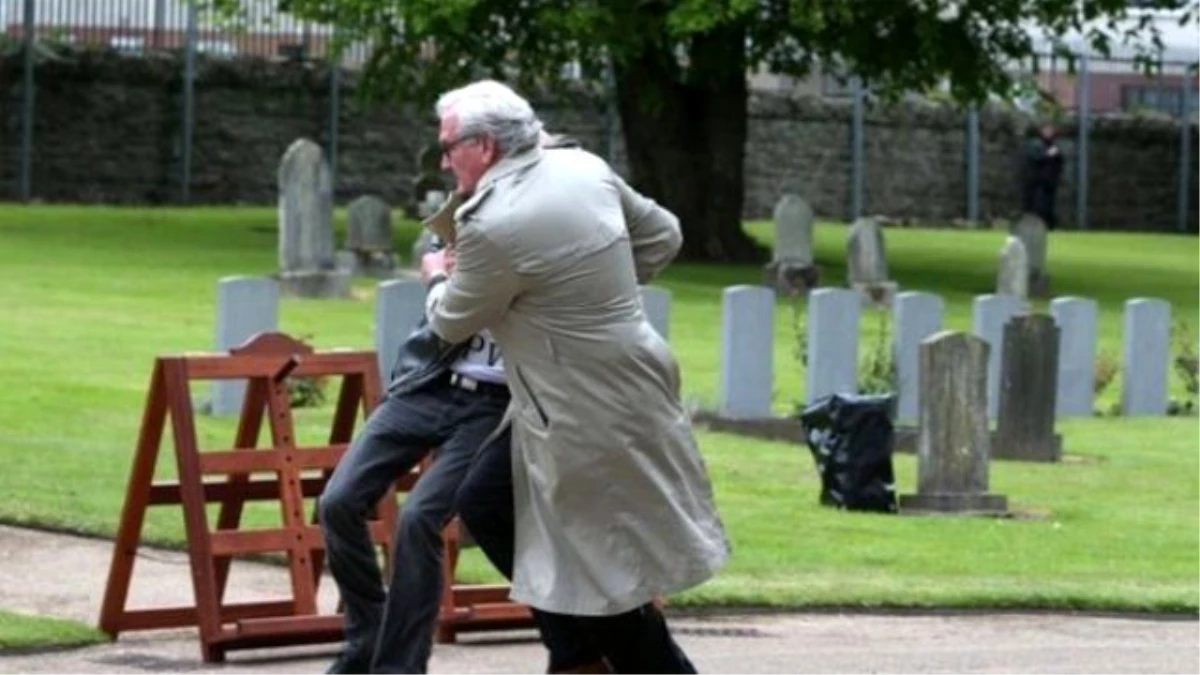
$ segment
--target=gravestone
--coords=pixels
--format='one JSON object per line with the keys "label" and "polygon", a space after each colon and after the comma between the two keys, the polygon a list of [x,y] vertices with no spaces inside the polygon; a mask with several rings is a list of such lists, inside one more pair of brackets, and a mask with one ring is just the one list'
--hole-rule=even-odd
{"label": "gravestone", "polygon": [[643,286],[639,289],[643,309],[649,322],[663,340],[668,340],[669,334],[669,318],[671,299],[671,293],[666,289],[654,286]]}
{"label": "gravestone", "polygon": [[764,284],[783,294],[806,294],[819,283],[819,275],[813,259],[812,244],[814,217],[812,209],[799,195],[785,193],[776,206],[774,212],[775,240],[773,259],[764,268]]}
{"label": "gravestone", "polygon": [[1135,298],[1126,302],[1123,325],[1122,392],[1122,412],[1127,416],[1164,415],[1167,410],[1167,387],[1168,365],[1170,358],[1170,305],[1165,300],[1150,298]]}
{"label": "gravestone", "polygon": [[864,302],[891,307],[898,285],[889,279],[884,238],[878,218],[860,218],[853,223],[849,231],[847,241],[848,284],[862,295]]}
{"label": "gravestone", "polygon": [[1009,236],[1001,250],[999,258],[996,287],[997,294],[1014,296],[1023,299],[1028,299],[1029,267],[1026,249],[1022,241],[1014,236]]}
{"label": "gravestone", "polygon": [[960,332],[942,331],[926,339],[920,346],[920,380],[923,395],[920,406],[917,457],[917,493],[899,496],[899,513],[952,513],[972,515],[1001,515],[1007,512],[1006,496],[989,493],[989,475],[990,442],[986,406],[986,365],[990,348],[980,337]]}
{"label": "gravestone", "polygon": [[307,139],[298,139],[286,150],[278,169],[279,283],[283,295],[314,298],[343,298],[349,296],[349,275],[335,265],[332,218],[332,176],[320,146]]}
{"label": "gravestone", "polygon": [[806,321],[807,360],[806,365],[806,401],[810,405],[825,396],[833,394],[858,394],[858,345],[861,298],[856,291],[836,288],[821,288],[809,294]]}
{"label": "gravestone", "polygon": [[1054,432],[1058,366],[1059,330],[1052,317],[1041,313],[1015,316],[1004,328],[1002,370],[997,429],[992,448],[992,456],[1006,459],[1049,462],[1061,461],[1061,437]]}
{"label": "gravestone", "polygon": [[1028,264],[1028,281],[1027,288],[1030,295],[1038,297],[1045,297],[1049,292],[1050,280],[1047,268],[1047,227],[1039,217],[1033,214],[1025,213],[1012,225],[1011,234],[1020,239],[1024,246],[1026,252]]}
{"label": "gravestone", "polygon": [[1098,308],[1094,300],[1075,297],[1055,298],[1050,304],[1050,312],[1060,329],[1056,407],[1056,415],[1061,416],[1078,416],[1089,417],[1093,415]]}
{"label": "gravestone", "polygon": [[893,357],[896,370],[898,395],[897,418],[901,420],[916,420],[918,416],[920,395],[919,378],[919,355],[921,341],[942,329],[944,305],[940,297],[929,293],[909,291],[900,293],[896,296],[894,308],[894,348]]}
{"label": "gravestone", "polygon": [[[412,183],[411,197],[407,209],[409,217],[420,219],[429,216],[433,211],[426,212],[431,201],[429,197],[429,192],[440,192],[444,194],[445,186],[444,173],[441,167],[442,153],[440,145],[435,142],[423,146],[418,152],[416,158],[416,174]],[[438,200],[434,207],[439,206],[442,200]]]}
{"label": "gravestone", "polygon": [[424,308],[426,293],[423,283],[414,279],[396,279],[380,283],[377,287],[375,318],[375,347],[381,375],[381,381],[386,388],[391,379],[391,374],[400,346],[413,331],[424,316]]}
{"label": "gravestone", "polygon": [[1003,335],[1004,327],[1012,317],[1024,310],[1024,301],[1013,296],[995,294],[978,296],[973,301],[972,332],[986,341],[990,346],[986,377],[987,405],[988,417],[996,418],[999,405],[999,393]]}
{"label": "gravestone", "polygon": [[767,418],[771,416],[771,400],[773,388],[773,354],[775,294],[771,289],[755,286],[732,286],[723,291],[720,386],[719,391],[719,414],[725,418],[740,419]]}
{"label": "gravestone", "polygon": [[397,258],[393,246],[392,220],[389,204],[375,195],[363,195],[351,202],[348,208],[348,226],[345,253],[349,254],[350,273],[355,276],[366,276],[389,278],[394,275],[397,265]]}
{"label": "gravestone", "polygon": [[[231,276],[219,279],[217,290],[215,345],[216,352],[226,352],[242,343],[259,332],[274,331],[278,330],[278,311],[279,285],[275,280],[263,277]],[[239,414],[243,403],[246,385],[245,380],[213,380],[209,412],[217,416]]]}

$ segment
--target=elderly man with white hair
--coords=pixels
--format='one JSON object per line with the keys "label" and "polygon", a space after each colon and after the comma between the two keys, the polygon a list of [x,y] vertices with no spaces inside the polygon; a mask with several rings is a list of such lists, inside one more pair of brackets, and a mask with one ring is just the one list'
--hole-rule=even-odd
{"label": "elderly man with white hair", "polygon": [[581,149],[545,150],[538,143],[543,127],[528,102],[500,82],[482,81],[444,94],[437,104],[444,166],[454,173],[463,202],[455,209],[453,225],[438,228],[455,242],[456,269],[445,270],[443,253],[427,254],[421,267],[430,289],[427,308],[431,330],[450,344],[486,329],[505,353],[504,366],[513,396],[504,426],[480,452],[460,489],[455,508],[496,567],[511,570],[514,597],[548,615],[583,624],[616,672],[695,672],[692,664],[672,638],[653,599],[703,583],[726,561],[730,549],[680,395],[680,372],[669,347],[649,324],[637,290],[675,258],[682,241],[676,216],[633,190],[601,159]]}

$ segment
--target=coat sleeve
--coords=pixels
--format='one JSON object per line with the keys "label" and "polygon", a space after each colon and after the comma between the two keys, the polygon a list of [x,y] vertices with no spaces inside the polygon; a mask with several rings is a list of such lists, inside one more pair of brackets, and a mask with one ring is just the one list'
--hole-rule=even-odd
{"label": "coat sleeve", "polygon": [[430,327],[439,337],[450,343],[460,343],[502,319],[520,288],[520,279],[510,263],[506,252],[476,227],[459,230],[456,246],[457,261],[455,270],[446,281],[432,288],[427,299],[426,312]]}
{"label": "coat sleeve", "polygon": [[638,282],[643,285],[651,280],[675,258],[682,246],[682,235],[678,219],[675,215],[652,200],[640,194],[632,188],[619,176],[613,173],[612,178],[617,186],[634,256]]}

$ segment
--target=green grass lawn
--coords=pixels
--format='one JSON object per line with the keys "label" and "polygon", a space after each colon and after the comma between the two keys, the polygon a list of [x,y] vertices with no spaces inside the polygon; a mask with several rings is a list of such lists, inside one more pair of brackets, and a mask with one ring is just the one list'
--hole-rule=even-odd
{"label": "green grass lawn", "polygon": [[48,617],[34,616],[10,612],[0,609],[0,656],[12,651],[20,651],[52,645],[56,647],[81,646],[108,641],[108,636],[97,629],[77,622]]}
{"label": "green grass lawn", "polygon": [[[1009,496],[1012,508],[1030,516],[1012,519],[910,518],[841,513],[817,507],[817,480],[808,451],[799,445],[763,442],[714,433],[699,434],[736,553],[718,579],[673,600],[683,604],[998,606],[1197,610],[1199,434],[1195,418],[1147,419],[1096,418],[1061,422],[1069,461],[1051,467],[994,461],[991,489]],[[275,212],[271,209],[128,209],[89,207],[0,207],[0,383],[0,496],[0,520],[111,534],[116,526],[152,361],[157,354],[211,348],[216,282],[223,275],[270,273],[276,266]],[[1049,267],[1055,294],[1088,296],[1101,303],[1101,351],[1120,356],[1122,303],[1130,297],[1153,296],[1171,301],[1176,316],[1197,326],[1197,239],[1186,237],[1062,232],[1050,238]],[[946,299],[948,328],[968,329],[971,297],[991,290],[1003,232],[887,229],[890,270],[903,289],[934,292]],[[688,395],[709,405],[716,400],[722,287],[761,280],[757,266],[674,265],[660,282],[673,293],[671,341],[682,365]],[[374,281],[359,280],[354,301],[287,300],[281,304],[281,328],[323,347],[371,347]],[[774,407],[788,413],[802,396],[802,373],[793,353],[792,304],[780,299],[776,324]],[[821,224],[816,231],[816,256],[827,284],[844,279],[844,226]],[[177,543],[183,539],[178,509],[154,509],[146,525],[149,538]],[[327,433],[331,407],[298,411],[299,440],[319,443]],[[233,437],[233,420],[199,417],[199,436],[204,448],[229,447]],[[915,490],[915,465],[909,456],[896,457],[898,491]],[[478,556],[467,556],[462,575],[475,579],[490,575]],[[405,253],[418,230],[411,222],[399,227],[397,248]],[[250,511],[254,523],[279,522],[278,506]],[[862,345],[869,345],[878,322],[866,315]],[[1119,399],[1119,381],[1102,394],[1102,406]],[[160,476],[174,473],[169,455],[159,462]],[[757,222],[749,230],[766,239],[769,227]],[[1172,380],[1172,395],[1183,396],[1182,383]]]}

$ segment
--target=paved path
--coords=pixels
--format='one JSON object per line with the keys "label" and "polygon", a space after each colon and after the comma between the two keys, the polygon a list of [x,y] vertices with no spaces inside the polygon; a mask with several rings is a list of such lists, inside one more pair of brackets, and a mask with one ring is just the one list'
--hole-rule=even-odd
{"label": "paved path", "polygon": [[[671,626],[702,672],[777,673],[1121,673],[1200,673],[1200,635],[1196,618],[1162,618],[1057,614],[961,613],[903,614],[806,613],[729,616],[673,616]],[[0,656],[0,672],[37,673],[261,672],[266,673],[322,673],[335,651],[336,645],[233,652],[225,664],[203,664],[194,629],[126,633],[115,643],[80,649]],[[0,608],[53,615],[95,624],[111,555],[111,542],[0,526]],[[460,644],[435,646],[432,673],[509,673],[543,671],[545,654],[530,632],[465,637]],[[152,550],[138,555],[130,604],[138,607],[188,603],[191,592],[186,558],[180,553]],[[231,601],[286,596],[289,587],[283,568],[245,562],[236,566],[230,578]],[[322,583],[322,609],[333,607],[332,583]]]}

